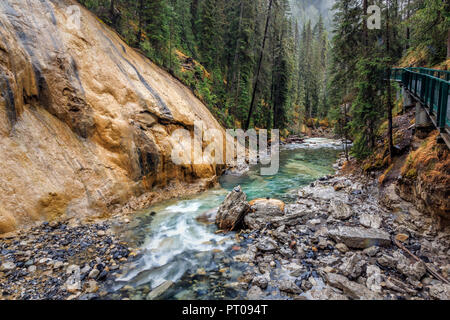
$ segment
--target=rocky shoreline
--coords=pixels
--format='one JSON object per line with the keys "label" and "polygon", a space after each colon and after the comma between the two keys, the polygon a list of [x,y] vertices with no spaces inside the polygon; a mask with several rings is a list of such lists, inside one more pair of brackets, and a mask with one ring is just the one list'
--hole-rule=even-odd
{"label": "rocky shoreline", "polygon": [[[218,211],[217,223],[226,221],[225,226],[235,226],[230,220],[235,213],[244,221],[241,239],[252,239],[245,251],[234,257],[235,261],[247,263],[249,267],[237,285],[248,290],[247,298],[252,300],[269,299],[292,299],[335,300],[362,299],[378,300],[423,299],[450,299],[450,285],[431,275],[430,271],[442,275],[445,281],[450,271],[450,234],[449,229],[438,231],[429,216],[420,214],[411,204],[400,199],[395,193],[394,186],[381,193],[377,183],[374,179],[337,175],[323,178],[300,190],[296,203],[282,206],[273,199],[262,199],[247,203],[239,187],[233,190]],[[242,219],[244,206],[251,206],[250,212]],[[335,167],[339,172],[344,161],[340,159]],[[420,258],[415,260],[407,251]],[[234,201],[232,207],[226,201]],[[397,241],[406,251],[397,246]]]}
{"label": "rocky shoreline", "polygon": [[[448,229],[438,231],[430,216],[417,212],[413,205],[396,196],[394,184],[380,191],[376,179],[339,175],[344,160],[340,159],[335,166],[336,175],[324,177],[299,190],[297,202],[287,204],[275,199],[258,199],[248,202],[244,193],[237,187],[232,191],[218,211],[216,218],[225,229],[241,230],[236,236],[238,246],[233,247],[233,260],[248,267],[236,283],[229,283],[227,287],[245,291],[247,299],[308,299],[317,300],[380,299],[450,299],[450,286],[432,275],[429,269],[447,278],[450,271],[450,233]],[[123,217],[89,223],[48,222],[0,238],[0,299],[59,300],[73,300],[108,299],[113,291],[114,280],[142,254],[121,238],[119,231],[130,221]],[[419,258],[418,262],[396,245],[395,240]],[[238,221],[225,220],[231,211],[238,214]]]}
{"label": "rocky shoreline", "polygon": [[122,241],[115,231],[113,220],[79,225],[71,225],[66,223],[46,222],[18,233],[0,238],[0,300],[70,300],[74,299],[85,300],[100,299],[106,296],[113,280],[125,264],[137,256],[137,251],[128,247],[127,243]]}

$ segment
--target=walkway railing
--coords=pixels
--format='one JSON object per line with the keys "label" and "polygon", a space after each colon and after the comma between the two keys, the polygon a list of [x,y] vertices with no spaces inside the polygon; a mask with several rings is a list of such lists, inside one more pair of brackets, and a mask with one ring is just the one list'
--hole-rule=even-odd
{"label": "walkway railing", "polygon": [[422,103],[431,115],[436,116],[436,124],[439,129],[450,131],[450,111],[448,110],[450,105],[450,93],[449,89],[450,83],[450,72],[446,71],[423,68],[392,68],[390,79],[401,82],[405,89],[412,93],[416,98],[420,99]]}

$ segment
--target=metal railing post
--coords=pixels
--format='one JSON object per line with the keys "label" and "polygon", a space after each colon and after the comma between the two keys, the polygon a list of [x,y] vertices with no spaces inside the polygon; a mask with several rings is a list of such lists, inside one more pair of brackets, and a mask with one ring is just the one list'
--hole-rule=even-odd
{"label": "metal railing post", "polygon": [[450,125],[450,121],[447,118],[449,105],[450,77],[450,71],[446,71],[423,68],[392,68],[388,70],[388,79],[400,82],[404,89],[405,90],[419,98],[424,105],[423,107],[429,111],[429,115],[436,115],[436,126],[441,130],[447,130]]}
{"label": "metal railing post", "polygon": [[436,82],[437,82],[436,79],[432,79],[432,90],[430,106],[430,112],[433,113],[434,111],[434,104],[436,103],[435,98]]}
{"label": "metal railing post", "polygon": [[439,116],[438,123],[439,129],[444,130],[446,125],[448,102],[449,85],[446,83],[442,82],[441,85],[441,95],[442,93],[441,100],[441,109],[439,113],[441,115]]}
{"label": "metal railing post", "polygon": [[439,128],[440,120],[441,122],[442,109],[441,111],[443,96],[443,87],[442,82],[439,81],[438,83],[439,85],[438,102],[437,106],[436,121]]}

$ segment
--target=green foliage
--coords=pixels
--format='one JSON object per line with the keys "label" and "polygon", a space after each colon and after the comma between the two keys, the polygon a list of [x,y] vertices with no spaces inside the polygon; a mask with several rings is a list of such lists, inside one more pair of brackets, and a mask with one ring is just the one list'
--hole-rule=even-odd
{"label": "green foliage", "polygon": [[423,0],[419,1],[414,1],[411,6],[410,10],[416,11],[407,22],[404,24],[412,29],[412,44],[414,49],[423,45],[428,48],[430,63],[431,64],[440,62],[446,58],[447,51],[447,38],[450,27],[450,2],[439,0]]}
{"label": "green foliage", "polygon": [[[391,111],[392,101],[388,101],[388,95],[393,96],[398,88],[394,85],[389,94],[386,71],[402,58],[407,49],[412,50],[425,46],[431,51],[429,63],[445,60],[445,50],[449,27],[449,5],[447,1],[433,0],[379,0],[373,3],[369,1],[347,0],[336,0],[334,7],[334,20],[332,46],[332,59],[329,70],[330,75],[327,90],[327,102],[330,106],[328,114],[335,123],[335,132],[342,136],[351,137],[354,141],[353,154],[359,158],[364,158],[370,155],[375,146],[380,134],[384,135],[390,126],[380,129],[381,124],[385,123]],[[382,18],[381,23],[381,29],[368,30],[365,26],[365,20],[364,4],[377,4],[381,9]],[[352,105],[347,115],[342,111],[344,106]]]}
{"label": "green foliage", "polygon": [[352,120],[350,123],[351,131],[355,139],[355,146],[352,151],[357,158],[365,158],[375,146],[377,128],[385,113],[382,100],[382,90],[386,84],[383,78],[385,73],[386,63],[383,58],[371,57],[365,58],[361,58],[356,65],[358,78],[355,84],[357,89],[357,94],[352,106]]}
{"label": "green foliage", "polygon": [[[142,50],[150,59],[170,72],[191,88],[196,95],[205,102],[214,115],[225,125],[232,127],[240,126],[244,123],[248,113],[268,9],[267,0],[138,0],[134,1],[122,0],[81,0],[81,2],[119,32],[129,44]],[[271,14],[270,29],[258,84],[256,111],[253,118],[253,125],[261,127],[270,127],[275,124],[281,128],[287,124],[291,108],[297,94],[297,86],[293,84],[293,75],[296,70],[298,55],[294,41],[293,22],[287,0],[278,0]],[[196,61],[192,66],[182,70],[185,60],[174,53],[178,50]],[[207,76],[197,63],[205,67],[208,74]]]}
{"label": "green foliage", "polygon": [[[335,0],[333,10],[333,31],[328,34],[329,17],[321,18],[321,10],[331,2],[323,0],[277,0],[271,11],[258,85],[251,124],[256,127],[286,129],[298,133],[303,123],[313,119],[331,119],[336,133],[354,141],[353,153],[360,158],[368,157],[380,133],[380,124],[386,121],[389,108],[384,73],[408,51],[426,48],[430,58],[429,64],[445,60],[447,35],[450,27],[449,2],[438,0]],[[269,0],[79,0],[88,8],[98,15],[100,19],[115,29],[130,45],[140,49],[151,59],[186,84],[203,101],[222,124],[229,128],[243,127],[248,115],[263,41]],[[382,12],[382,29],[367,31],[363,3],[380,5]],[[296,15],[292,16],[290,3]],[[312,4],[321,9],[315,10]]]}

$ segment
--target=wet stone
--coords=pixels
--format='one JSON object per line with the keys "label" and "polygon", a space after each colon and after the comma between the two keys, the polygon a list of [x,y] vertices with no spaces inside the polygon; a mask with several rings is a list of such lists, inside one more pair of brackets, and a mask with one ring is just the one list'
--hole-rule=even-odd
{"label": "wet stone", "polygon": [[330,203],[330,209],[332,217],[339,220],[344,220],[348,219],[353,215],[353,211],[351,207],[347,204],[342,201],[336,200],[331,200]]}
{"label": "wet stone", "polygon": [[268,252],[276,250],[278,247],[277,242],[272,239],[268,237],[266,237],[257,242],[256,247],[258,249],[265,252]]}
{"label": "wet stone", "polygon": [[339,243],[334,247],[337,247],[335,248],[341,252],[341,253],[345,253],[349,251],[349,248],[343,243]]}
{"label": "wet stone", "polygon": [[[102,262],[101,266],[94,260],[99,257],[101,261],[109,261],[109,250],[105,243],[106,238],[110,244],[120,247],[121,240],[114,235],[99,236],[98,232],[107,230],[111,227],[108,221],[103,222],[72,226],[67,224],[55,223],[41,224],[32,228],[25,234],[19,234],[15,236],[18,241],[5,241],[0,238],[0,251],[6,254],[8,259],[14,259],[13,265],[5,265],[9,271],[0,276],[0,290],[7,299],[54,299],[58,300],[69,299],[79,299],[91,291],[96,291],[94,287],[89,285],[89,273],[94,269],[101,268],[104,276],[98,275],[96,281],[99,289],[106,293],[103,297],[107,296],[111,286],[106,281],[110,272],[107,263]],[[4,260],[0,265],[1,267],[10,260]]]}
{"label": "wet stone", "polygon": [[347,227],[341,226],[336,229],[328,231],[329,236],[336,241],[342,242],[351,248],[355,248],[364,249],[374,245],[381,246],[389,246],[391,243],[390,235],[386,232],[381,230],[375,229],[366,229],[358,227]]}
{"label": "wet stone", "polygon": [[154,289],[147,295],[146,299],[149,300],[154,300],[160,297],[161,296],[174,285],[174,282],[170,281],[166,281]]}
{"label": "wet stone", "polygon": [[234,190],[229,193],[224,201],[219,208],[217,212],[216,219],[216,223],[219,229],[224,230],[231,230],[235,228],[237,224],[241,222],[250,209],[250,205],[248,203],[246,194],[242,191],[240,187],[235,187]]}

